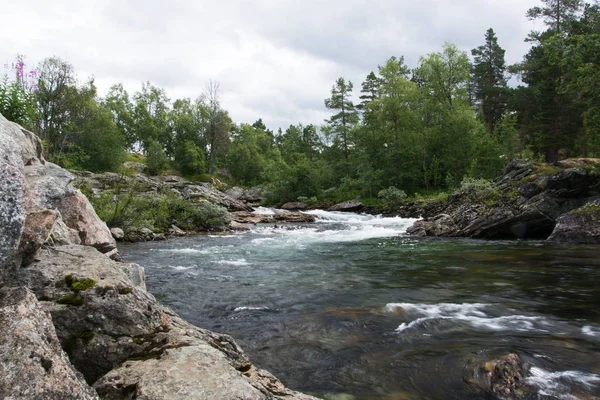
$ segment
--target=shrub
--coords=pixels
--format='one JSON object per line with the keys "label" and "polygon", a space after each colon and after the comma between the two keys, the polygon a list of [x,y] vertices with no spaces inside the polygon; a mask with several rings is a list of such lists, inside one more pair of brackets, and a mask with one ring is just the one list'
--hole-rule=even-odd
{"label": "shrub", "polygon": [[397,204],[402,203],[406,199],[407,195],[404,191],[392,186],[389,187],[378,192],[378,198],[385,202]]}
{"label": "shrub", "polygon": [[457,191],[457,193],[469,196],[476,199],[486,199],[491,198],[497,196],[498,193],[492,182],[488,180],[480,178],[475,178],[465,177],[462,181],[460,187]]}

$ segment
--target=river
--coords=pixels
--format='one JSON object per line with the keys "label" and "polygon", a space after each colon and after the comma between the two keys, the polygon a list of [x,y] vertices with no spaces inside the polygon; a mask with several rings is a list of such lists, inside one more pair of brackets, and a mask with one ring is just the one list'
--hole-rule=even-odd
{"label": "river", "polygon": [[312,210],[317,217],[316,224],[293,226],[258,226],[247,232],[224,235],[188,237],[161,242],[126,244],[119,247],[126,260],[146,266],[148,290],[194,325],[232,335],[258,367],[271,371],[289,387],[327,399],[351,400],[470,399],[491,398],[473,384],[476,366],[513,351],[532,366],[528,382],[537,389],[536,399],[600,399],[600,247],[556,245],[541,242],[509,241],[493,242],[458,239],[410,238],[403,233],[414,220]]}

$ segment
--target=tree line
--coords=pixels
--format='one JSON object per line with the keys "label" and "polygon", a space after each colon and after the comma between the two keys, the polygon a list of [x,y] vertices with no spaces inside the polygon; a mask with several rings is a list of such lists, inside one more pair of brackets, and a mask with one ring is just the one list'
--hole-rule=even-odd
{"label": "tree line", "polygon": [[[120,83],[112,86],[105,97],[99,98],[93,80],[80,84],[70,63],[55,57],[44,60],[35,70],[28,71],[21,56],[12,67],[14,74],[5,76],[0,85],[0,113],[36,132],[44,142],[46,158],[66,167],[113,172],[121,167],[128,151],[144,152],[149,173],[157,174],[171,168],[188,177],[218,176],[235,184],[267,186],[272,202],[309,198],[375,197],[383,188],[398,188],[410,193],[452,189],[466,177],[490,179],[500,174],[507,161],[516,156],[554,162],[563,157],[600,155],[600,5],[579,0],[541,0],[541,4],[527,11],[528,19],[544,21],[545,31],[532,31],[526,39],[532,47],[519,64],[507,66],[504,51],[493,29],[485,32],[483,43],[468,54],[449,42],[439,51],[421,57],[416,68],[407,67],[402,56],[394,56],[368,74],[358,90],[344,77],[336,80],[324,105],[332,114],[321,126],[298,124],[273,133],[259,117],[253,124],[235,124],[222,105],[219,83],[211,81],[199,97],[170,100],[164,90],[147,82],[131,96]],[[518,76],[523,84],[510,88],[509,77]]]}

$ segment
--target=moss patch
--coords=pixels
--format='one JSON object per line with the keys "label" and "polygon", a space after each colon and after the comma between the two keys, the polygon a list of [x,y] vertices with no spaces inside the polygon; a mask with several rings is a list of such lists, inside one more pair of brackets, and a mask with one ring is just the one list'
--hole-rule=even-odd
{"label": "moss patch", "polygon": [[600,205],[590,204],[589,204],[577,209],[570,212],[571,215],[578,215],[583,216],[588,215],[593,217],[597,219],[600,219]]}
{"label": "moss patch", "polygon": [[88,278],[83,278],[85,279],[78,280],[72,283],[70,287],[71,287],[71,289],[77,292],[82,291],[84,291],[92,287],[96,284],[96,281],[92,279]]}
{"label": "moss patch", "polygon": [[94,279],[88,278],[79,279],[75,278],[71,273],[64,278],[65,282],[69,288],[76,292],[84,291],[92,287],[97,283]]}
{"label": "moss patch", "polygon": [[131,293],[133,289],[130,287],[122,287],[124,288],[119,288],[119,294],[124,295],[129,294]]}
{"label": "moss patch", "polygon": [[83,299],[79,296],[76,294],[72,295],[69,295],[61,298],[56,301],[59,304],[69,305],[76,306],[82,306],[83,304]]}

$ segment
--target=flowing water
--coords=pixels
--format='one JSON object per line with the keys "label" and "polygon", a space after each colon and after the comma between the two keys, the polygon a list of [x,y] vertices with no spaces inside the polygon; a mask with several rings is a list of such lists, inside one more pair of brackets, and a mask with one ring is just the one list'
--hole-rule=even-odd
{"label": "flowing water", "polygon": [[528,383],[537,389],[535,399],[600,399],[600,248],[592,246],[561,246],[538,242],[496,242],[410,238],[403,234],[414,220],[314,211],[318,223],[298,226],[258,226],[247,232],[223,236],[196,236],[167,241],[124,245],[120,248],[127,260],[145,265],[149,292],[197,326],[233,335],[255,364],[277,375],[288,387],[329,399],[476,399],[492,397],[477,386],[479,366],[489,360],[514,351],[532,366]]}

